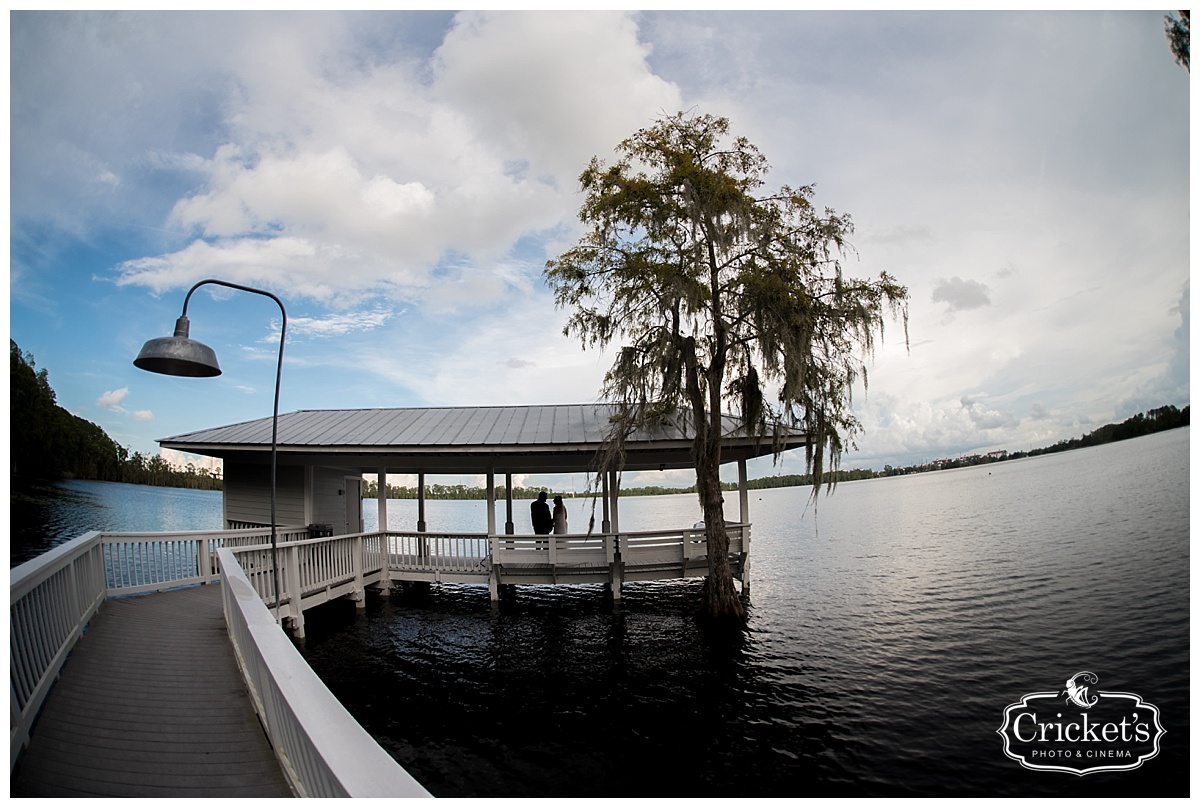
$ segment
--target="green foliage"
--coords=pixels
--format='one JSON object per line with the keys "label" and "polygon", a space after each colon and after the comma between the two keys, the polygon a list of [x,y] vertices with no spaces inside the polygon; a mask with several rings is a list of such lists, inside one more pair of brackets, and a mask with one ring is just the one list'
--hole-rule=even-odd
{"label": "green foliage", "polygon": [[687,410],[696,436],[698,470],[718,461],[722,411],[740,414],[749,433],[768,439],[784,429],[799,428],[810,436],[805,459],[814,474],[837,469],[843,449],[850,446],[860,426],[850,410],[852,387],[867,375],[861,357],[871,353],[887,312],[907,320],[907,290],[886,273],[871,281],[845,277],[840,263],[853,227],[849,216],[814,208],[814,186],[782,187],[773,194],[760,194],[768,167],[765,158],[744,137],[731,138],[726,118],[679,113],[637,133],[617,146],[618,161],[608,166],[595,157],[580,178],[585,197],[579,217],[590,229],[575,247],[547,264],[546,275],[560,307],[574,310],[564,331],[580,338],[585,348],[623,342],[605,379],[602,397],[621,406],[602,468],[621,468],[623,439],[636,429],[653,425],[681,410]]}
{"label": "green foliage", "polygon": [[1170,46],[1171,52],[1175,57],[1176,63],[1182,65],[1190,72],[1190,10],[1180,10],[1178,19],[1169,14],[1165,16],[1165,30]]}
{"label": "green foliage", "polygon": [[207,470],[188,465],[186,469],[175,469],[158,455],[147,458],[136,452],[131,458],[127,449],[118,445],[97,425],[68,412],[56,404],[56,394],[50,386],[46,369],[36,369],[34,358],[21,350],[16,342],[10,338],[10,469],[14,478],[37,480],[75,478],[195,488],[221,489],[221,479]]}
{"label": "green foliage", "polygon": [[782,187],[775,193],[761,194],[768,162],[745,137],[730,137],[728,119],[680,113],[665,118],[620,143],[612,166],[594,158],[580,177],[584,198],[579,217],[590,228],[575,247],[547,263],[546,275],[559,307],[573,310],[563,333],[579,337],[585,348],[621,342],[600,394],[618,407],[596,465],[593,486],[605,471],[622,469],[627,437],[681,413],[692,432],[698,496],[706,524],[709,566],[702,611],[712,618],[742,617],[744,611],[734,594],[719,475],[725,411],[740,415],[747,434],[764,440],[798,428],[806,434],[806,465],[819,480],[827,462],[834,472],[859,426],[850,409],[853,385],[867,374],[859,356],[871,352],[886,310],[907,320],[907,290],[885,273],[871,282],[844,277],[840,261],[853,228],[849,217],[813,207],[813,186]]}

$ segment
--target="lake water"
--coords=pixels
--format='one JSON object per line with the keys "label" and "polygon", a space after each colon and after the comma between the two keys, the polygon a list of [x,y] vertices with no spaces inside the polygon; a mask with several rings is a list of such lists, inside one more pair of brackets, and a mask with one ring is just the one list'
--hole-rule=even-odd
{"label": "lake water", "polygon": [[[814,508],[805,488],[750,492],[753,533],[749,620],[737,636],[707,634],[692,618],[699,581],[627,584],[617,605],[598,586],[524,587],[493,607],[484,587],[448,585],[368,599],[365,613],[342,601],[308,612],[302,652],[341,702],[433,794],[444,797],[1169,796],[1189,795],[1189,428],[1111,445],[966,469],[841,485]],[[1135,693],[1158,707],[1166,733],[1158,755],[1133,771],[1080,775],[1024,769],[1004,755],[998,730],[1005,707],[1028,693],[1053,691],[1081,670],[1099,675],[1097,689]],[[698,516],[693,495],[622,500],[622,529],[689,524]],[[482,502],[427,502],[430,530],[482,530],[487,525]],[[391,501],[388,524],[408,530],[415,519],[415,502]],[[586,526],[585,503],[573,502],[571,528]],[[365,502],[365,520],[375,522],[375,502]]]}
{"label": "lake water", "polygon": [[28,486],[12,490],[10,497],[10,566],[15,566],[88,531],[141,532],[217,530],[223,527],[222,492],[78,480],[69,480],[56,483]]}

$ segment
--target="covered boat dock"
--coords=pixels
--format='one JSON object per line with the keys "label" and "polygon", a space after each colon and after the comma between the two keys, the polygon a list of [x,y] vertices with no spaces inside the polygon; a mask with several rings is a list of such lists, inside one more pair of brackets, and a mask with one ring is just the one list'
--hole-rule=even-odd
{"label": "covered boat dock", "polygon": [[[636,533],[620,530],[620,473],[605,474],[598,494],[602,518],[598,531],[544,536],[520,533],[512,499],[513,476],[592,472],[615,410],[610,404],[575,405],[302,410],[278,416],[277,522],[284,527],[309,526],[309,537],[336,535],[361,538],[380,557],[380,587],[399,581],[433,581],[488,584],[493,600],[505,584],[607,582],[618,599],[623,581],[703,576],[708,572],[704,531],[685,524]],[[271,418],[266,418],[160,439],[162,447],[221,458],[224,466],[224,518],[226,530],[269,526]],[[487,522],[477,533],[442,533],[427,531],[424,495],[427,475],[480,475],[486,480]],[[727,519],[731,564],[745,591],[748,581],[750,531],[746,460],[775,452],[773,441],[746,435],[737,419],[725,416],[722,460],[737,465],[739,485],[737,521]],[[691,431],[685,414],[677,414],[652,430],[627,439],[624,472],[693,468]],[[379,533],[362,532],[362,475],[376,474],[379,492],[385,492],[389,475],[416,475],[418,492],[417,520],[411,531],[389,530],[386,495],[377,497]],[[302,628],[301,609],[340,595],[361,598],[361,575],[339,585],[308,593],[289,612]],[[780,439],[783,450],[804,445],[804,435],[791,432]],[[301,562],[292,562],[295,590],[303,590]],[[497,481],[503,479],[503,500],[497,500]]]}

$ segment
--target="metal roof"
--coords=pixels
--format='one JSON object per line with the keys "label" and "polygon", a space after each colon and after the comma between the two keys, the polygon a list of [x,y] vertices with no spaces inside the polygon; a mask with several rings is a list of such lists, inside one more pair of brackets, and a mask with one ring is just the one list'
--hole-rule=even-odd
{"label": "metal roof", "polygon": [[[602,442],[615,407],[605,404],[572,405],[303,410],[279,415],[278,446],[280,464],[309,463],[361,469],[371,473],[384,466],[389,472],[478,473],[486,469],[526,473],[586,470]],[[271,438],[271,417],[183,434],[158,440],[162,447],[228,459],[267,461]],[[691,467],[691,431],[686,417],[678,413],[669,423],[633,437],[627,443],[627,470]],[[771,439],[759,441],[739,434],[739,421],[724,415],[725,442],[722,459],[727,462],[773,453]],[[786,449],[804,444],[801,433],[789,434]]]}

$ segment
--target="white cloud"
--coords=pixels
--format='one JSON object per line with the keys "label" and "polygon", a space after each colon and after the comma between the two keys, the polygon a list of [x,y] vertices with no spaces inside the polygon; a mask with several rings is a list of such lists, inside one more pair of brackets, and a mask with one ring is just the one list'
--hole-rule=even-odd
{"label": "white cloud", "polygon": [[424,301],[431,314],[451,314],[477,306],[485,306],[500,301],[505,295],[508,288],[502,279],[488,272],[467,270],[453,273],[457,279],[449,282],[443,281],[432,288],[424,295]]}
{"label": "white cloud", "polygon": [[121,404],[129,393],[129,387],[124,387],[116,390],[104,392],[96,401],[97,406],[105,408],[119,408]]}
{"label": "white cloud", "polygon": [[215,458],[183,452],[169,448],[163,447],[159,453],[164,461],[177,468],[185,468],[190,464],[197,468],[220,472],[223,464],[220,458]]}
{"label": "white cloud", "polygon": [[151,410],[139,410],[132,413],[134,418],[139,421],[153,421],[155,416]]}
{"label": "white cloud", "polygon": [[[392,318],[394,312],[378,307],[368,310],[337,313],[316,317],[299,316],[288,319],[288,337],[310,336],[320,338],[341,337],[351,333],[370,331],[380,328]],[[277,327],[275,332],[264,338],[264,342],[278,343],[279,336]]]}
{"label": "white cloud", "polygon": [[997,429],[1017,427],[1019,420],[1013,413],[989,408],[980,400],[964,395],[960,400],[961,405],[967,412],[971,420],[978,429],[985,431]]}
{"label": "white cloud", "polygon": [[1155,375],[1138,386],[1132,393],[1118,401],[1114,414],[1116,418],[1122,420],[1138,413],[1167,404],[1180,405],[1188,403],[1190,399],[1190,279],[1184,282],[1182,292],[1178,302],[1170,311],[1179,317],[1180,323],[1162,348],[1162,360],[1154,365]]}
{"label": "white cloud", "polygon": [[[332,57],[340,32],[313,48],[308,21],[280,25],[252,48],[241,36],[231,45],[228,67],[237,78],[225,115],[231,137],[201,164],[193,154],[156,156],[157,162],[203,171],[204,188],[177,201],[167,226],[200,236],[181,250],[122,263],[117,283],[143,285],[160,292],[212,275],[331,303],[375,293],[406,301],[424,299],[435,311],[453,311],[476,300],[493,303],[507,288],[487,271],[522,237],[567,223],[574,218],[576,176],[593,152],[609,152],[619,139],[679,102],[678,91],[649,70],[636,27],[627,15],[608,13],[463,14],[437,51],[430,79],[387,55],[357,63]],[[453,253],[462,270],[445,274],[433,271]]]}
{"label": "white cloud", "polygon": [[939,279],[936,284],[931,299],[935,302],[943,302],[947,304],[950,311],[960,311],[990,305],[987,285],[973,280],[965,280],[956,276],[949,279]]}
{"label": "white cloud", "polygon": [[434,60],[436,87],[459,111],[470,116],[479,136],[485,135],[512,158],[528,165],[530,175],[551,177],[565,192],[573,192],[576,178],[593,154],[609,154],[618,141],[651,122],[663,111],[672,112],[682,105],[679,89],[648,69],[649,47],[639,39],[639,28],[629,15],[609,12],[557,13],[470,13],[460,14]]}
{"label": "white cloud", "polygon": [[[773,167],[768,183],[817,184],[816,204],[851,214],[858,228],[844,269],[856,278],[887,271],[911,289],[909,350],[894,322],[870,366],[871,394],[854,399],[866,427],[858,455],[896,464],[989,447],[1049,443],[1134,411],[1190,398],[1188,277],[1188,75],[1171,61],[1161,37],[1161,13],[820,13],[754,12],[312,14],[296,13],[14,13],[12,23],[12,312],[14,337],[52,355],[50,324],[83,321],[58,291],[78,284],[64,253],[78,243],[109,245],[115,285],[93,286],[131,321],[96,342],[97,355],[123,355],[140,342],[139,304],[174,310],[177,300],[146,301],[210,275],[278,292],[292,314],[284,396],[299,407],[452,403],[552,403],[593,397],[609,361],[560,334],[563,319],[540,278],[542,264],[577,237],[578,175],[588,161],[661,114],[689,108],[730,116],[733,130],[760,146]],[[207,399],[198,413],[153,402],[166,433],[261,411],[274,351],[257,315],[219,331],[227,388],[248,390],[226,417]],[[95,391],[62,386],[63,405],[86,411]],[[101,359],[52,367],[60,379],[84,378]]]}
{"label": "white cloud", "polygon": [[[379,380],[376,386],[403,391],[408,404],[415,406],[450,406],[576,403],[594,400],[610,359],[594,351],[583,351],[578,343],[561,337],[567,313],[555,311],[549,295],[543,292],[531,297],[513,297],[500,311],[452,314],[440,312],[399,324],[396,331],[378,335],[377,344],[395,346],[392,350],[374,350],[368,347],[326,359],[354,368],[366,378]],[[396,405],[396,396],[384,400],[384,405]]]}

